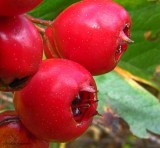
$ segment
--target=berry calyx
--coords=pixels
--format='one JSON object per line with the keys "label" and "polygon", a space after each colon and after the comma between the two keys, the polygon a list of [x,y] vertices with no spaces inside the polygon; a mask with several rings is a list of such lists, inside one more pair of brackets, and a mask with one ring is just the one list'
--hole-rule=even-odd
{"label": "berry calyx", "polygon": [[135,42],[133,41],[129,38],[130,34],[130,26],[127,24],[126,23],[124,29],[120,31],[119,38],[119,45],[117,47],[115,54],[115,61],[118,63],[123,53],[126,51],[128,44],[131,44]]}
{"label": "berry calyx", "polygon": [[19,91],[16,91],[14,97],[14,105],[17,112],[22,122],[29,131],[36,136],[40,138],[48,141],[65,142],[72,140],[78,137],[85,132],[87,128],[91,125],[93,116],[97,114],[96,107],[97,109],[97,90],[95,82],[90,73],[83,67],[77,63],[68,60],[62,59],[49,59],[44,61],[43,61],[38,72],[37,72],[29,82],[26,87]]}
{"label": "berry calyx", "polygon": [[97,98],[95,101],[94,95],[95,91],[90,92],[84,91],[80,91],[77,95],[72,102],[71,107],[73,115],[75,121],[80,123],[81,122],[84,120],[87,120],[88,118],[92,118],[93,116],[98,114],[98,112],[96,111],[93,112],[92,110],[95,110],[95,108],[91,109],[93,103],[94,104],[98,102]]}

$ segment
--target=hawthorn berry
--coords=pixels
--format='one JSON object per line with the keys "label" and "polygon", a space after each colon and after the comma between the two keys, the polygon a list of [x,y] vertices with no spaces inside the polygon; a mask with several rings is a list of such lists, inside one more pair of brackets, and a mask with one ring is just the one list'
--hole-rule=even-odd
{"label": "hawthorn berry", "polygon": [[51,58],[58,58],[59,57],[58,54],[55,49],[55,47],[56,49],[55,44],[52,32],[52,27],[47,27],[45,30],[44,37],[43,35],[44,50],[45,55],[48,59]]}
{"label": "hawthorn berry", "polygon": [[46,141],[40,140],[38,139],[29,132],[23,125],[19,119],[15,111],[7,111],[0,113],[0,147],[3,148],[48,148],[49,146],[49,145]]}
{"label": "hawthorn berry", "polygon": [[78,137],[85,132],[92,122],[93,116],[97,114],[96,107],[97,109],[97,90],[95,82],[91,74],[83,67],[77,63],[68,60],[62,59],[50,59],[43,61],[38,72],[37,72],[23,89],[15,92],[14,97],[14,105],[17,112],[22,122],[29,131],[34,135],[39,138],[47,141],[66,142],[74,139]]}
{"label": "hawthorn berry", "polygon": [[0,16],[0,90],[7,91],[12,91],[21,88],[25,83],[25,82],[33,76],[38,69],[42,59],[43,49],[43,45],[41,37],[39,33],[35,27],[25,16],[21,15],[17,16],[11,17],[4,17]]}
{"label": "hawthorn berry", "polygon": [[131,19],[127,11],[123,7],[116,3],[110,0],[85,0],[73,4],[66,9],[60,14],[57,17],[53,22],[52,27],[49,31],[51,32],[49,36],[50,40],[51,44],[55,44],[55,47],[50,49],[51,53],[57,53],[58,57],[64,58],[75,61],[75,62],[79,63],[88,69],[92,74],[92,75],[96,75],[103,74],[112,70],[113,70],[119,61],[122,54],[126,51],[128,44],[134,42],[129,39],[130,35],[131,23]]}
{"label": "hawthorn berry", "polygon": [[36,6],[42,2],[42,0],[0,0],[0,16],[12,16],[21,14],[29,11],[36,7]]}

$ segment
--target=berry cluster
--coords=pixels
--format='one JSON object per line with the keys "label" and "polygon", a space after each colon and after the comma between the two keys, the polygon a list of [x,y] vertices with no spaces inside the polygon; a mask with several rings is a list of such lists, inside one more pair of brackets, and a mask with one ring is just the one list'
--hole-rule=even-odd
{"label": "berry cluster", "polygon": [[[0,91],[10,91],[14,92],[14,103],[15,111],[7,111],[0,114],[0,146],[8,144],[22,145],[27,147],[36,148],[43,148],[48,147],[49,142],[53,141],[58,142],[66,142],[75,139],[85,132],[87,128],[91,125],[94,115],[99,114],[97,110],[98,101],[97,96],[97,87],[92,75],[98,75],[106,73],[114,69],[120,59],[121,55],[126,51],[128,44],[133,42],[130,38],[131,20],[126,10],[116,3],[110,0],[83,0],[71,5],[56,17],[52,22],[45,20],[37,21],[38,19],[32,17],[24,14],[38,5],[43,0],[27,0],[23,2],[20,0],[1,0],[0,3],[0,85]],[[47,59],[42,61],[43,48]],[[41,24],[40,26],[32,23],[34,22]],[[39,27],[45,24],[44,29]]]}

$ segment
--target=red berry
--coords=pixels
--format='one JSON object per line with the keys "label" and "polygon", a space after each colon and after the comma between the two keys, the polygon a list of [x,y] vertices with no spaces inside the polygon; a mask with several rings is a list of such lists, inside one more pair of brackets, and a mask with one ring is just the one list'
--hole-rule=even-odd
{"label": "red berry", "polygon": [[41,0],[0,0],[0,16],[12,16],[20,14],[27,12],[31,10],[35,7],[40,3],[43,1]]}
{"label": "red berry", "polygon": [[97,114],[96,108],[97,106],[97,91],[95,82],[90,73],[84,68],[80,65],[71,61],[63,59],[50,59],[43,62],[39,70],[33,77],[29,82],[27,86],[22,89],[22,90],[15,92],[14,99],[14,104],[17,112],[21,118],[21,121],[30,132],[41,139],[48,140],[46,141],[66,142],[74,139],[80,136],[90,125],[92,121],[93,116]]}
{"label": "red berry", "polygon": [[0,90],[11,90],[11,91],[19,88],[23,86],[24,82],[28,80],[38,69],[42,59],[43,47],[43,45],[41,37],[39,33],[33,24],[27,19],[24,16],[20,15],[22,16],[6,17],[0,17]]}
{"label": "red berry", "polygon": [[75,61],[81,64],[89,70],[93,75],[97,75],[105,73],[110,71],[114,69],[120,59],[120,58],[123,53],[127,48],[127,43],[134,42],[129,39],[130,34],[131,22],[129,15],[125,9],[118,4],[109,0],[84,0],[86,1],[81,1],[74,4],[69,7],[62,12],[53,22],[51,33],[54,40],[50,39],[51,42],[54,41],[55,43],[54,53],[58,53],[58,56]]}
{"label": "red berry", "polygon": [[21,148],[48,148],[49,146],[50,145],[46,142],[38,139],[31,134],[22,124],[17,115],[14,111],[6,111],[2,113],[0,113],[0,147],[3,148],[14,148],[12,147]]}
{"label": "red berry", "polygon": [[47,58],[55,58],[59,57],[57,51],[56,52],[55,47],[56,49],[53,36],[52,31],[52,27],[47,27],[45,31],[45,33],[43,37],[44,41],[43,39],[44,43],[44,51]]}

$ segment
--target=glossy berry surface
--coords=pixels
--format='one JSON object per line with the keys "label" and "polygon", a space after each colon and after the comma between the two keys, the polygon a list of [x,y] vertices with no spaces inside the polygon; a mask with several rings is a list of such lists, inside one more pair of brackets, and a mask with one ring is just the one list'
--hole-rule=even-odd
{"label": "glossy berry surface", "polygon": [[9,90],[15,90],[21,88],[23,85],[38,69],[42,59],[43,50],[43,46],[41,37],[39,33],[33,24],[27,19],[22,15],[18,16],[10,17],[0,17],[0,90],[6,91]]}
{"label": "glossy berry surface", "polygon": [[54,53],[58,53],[57,56],[78,62],[89,70],[93,75],[97,75],[105,73],[110,71],[114,69],[120,59],[121,55],[126,51],[128,43],[132,43],[133,41],[129,39],[130,33],[131,24],[131,20],[129,15],[125,9],[118,4],[110,0],[84,0],[86,1],[81,1],[74,4],[70,6],[66,9],[59,15],[57,17],[53,22],[52,27],[52,36],[54,39],[55,49]]}
{"label": "glossy berry surface", "polygon": [[19,118],[15,112],[16,111],[6,111],[2,113],[0,113],[0,147],[3,148],[48,148],[49,146],[48,142],[42,141],[33,136],[23,125],[19,119]]}
{"label": "glossy berry surface", "polygon": [[31,10],[43,1],[41,0],[0,0],[0,16],[12,16],[21,14],[27,12]]}
{"label": "glossy berry surface", "polygon": [[14,105],[17,112],[22,122],[29,131],[36,136],[40,138],[48,141],[65,142],[72,140],[78,137],[85,132],[92,122],[93,116],[97,114],[96,107],[97,109],[97,89],[94,80],[89,72],[85,68],[78,64],[74,62],[68,60],[62,59],[48,59],[41,64],[39,71],[35,74],[26,87],[19,91],[15,92],[14,99]]}

